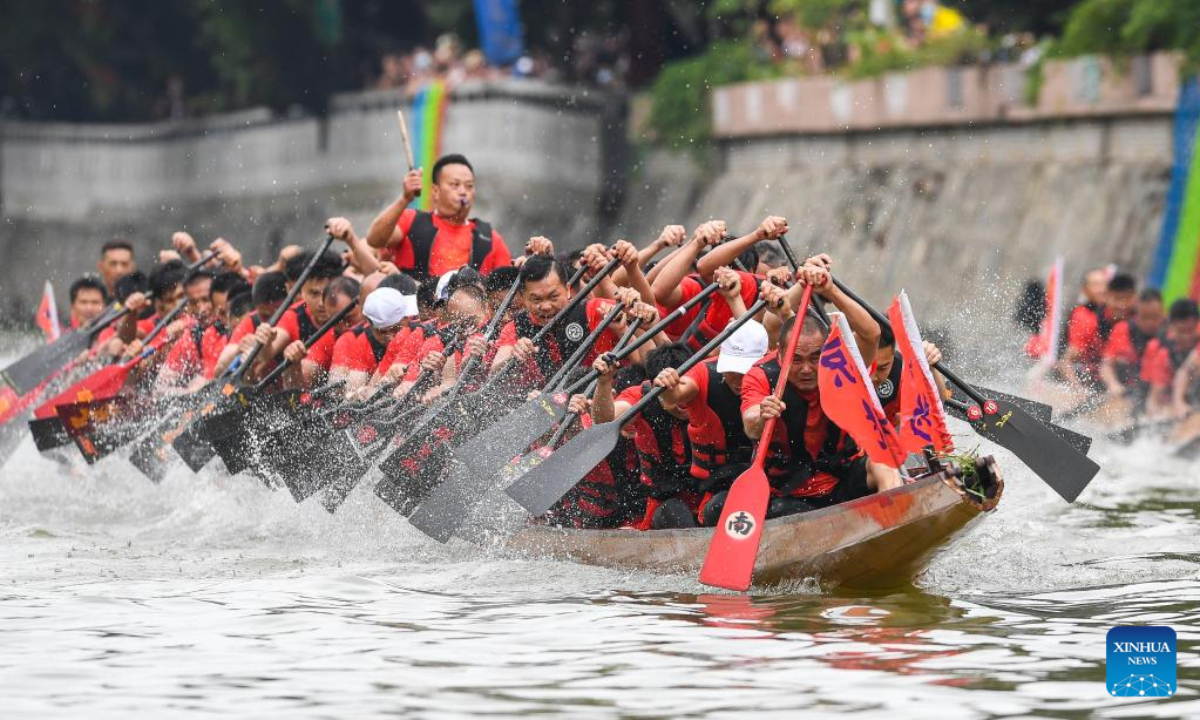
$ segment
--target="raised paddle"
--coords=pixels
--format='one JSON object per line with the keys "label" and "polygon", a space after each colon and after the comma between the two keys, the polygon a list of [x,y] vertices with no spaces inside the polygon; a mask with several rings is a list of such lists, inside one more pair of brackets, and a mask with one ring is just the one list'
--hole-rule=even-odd
{"label": "raised paddle", "polygon": [[[1015,403],[1001,398],[988,398],[940,363],[932,366],[968,396],[974,404],[968,409],[967,418],[976,432],[1011,451],[1028,467],[1068,502],[1073,502],[1101,469],[1099,465],[1080,452],[1068,442]],[[864,302],[835,278],[833,282],[841,291],[868,311],[879,324],[891,328],[887,318]]]}
{"label": "raised paddle", "polygon": [[[290,423],[293,416],[285,402],[282,406],[269,402],[273,397],[264,397],[263,392],[292,365],[291,361],[287,360],[279,364],[255,385],[239,389],[232,397],[235,402],[231,408],[206,419],[202,431],[224,463],[229,473],[236,474],[255,464],[262,444],[259,438]],[[356,307],[358,300],[354,299],[320,326],[304,343],[305,349],[309,349],[348,315]],[[279,393],[290,397],[291,393]]]}
{"label": "raised paddle", "polygon": [[[52,343],[42,346],[0,371],[0,380],[8,384],[20,396],[36,388],[87,349],[99,333],[129,313],[129,309],[121,307],[114,312],[104,313],[85,328],[65,333]],[[215,257],[215,253],[210,251],[186,268],[188,280],[204,265]]]}
{"label": "raised paddle", "polygon": [[[212,398],[212,402],[201,404],[199,417],[191,422],[172,440],[171,445],[193,472],[199,472],[216,454],[216,450],[203,436],[201,419],[231,402],[227,399],[243,384],[243,377],[253,364],[263,346],[255,341],[237,370],[223,386],[217,388],[217,392],[222,394]],[[294,282],[284,301],[267,321],[272,327],[276,326],[283,315],[289,310],[318,261],[334,241],[334,236],[328,235]]]}
{"label": "raised paddle", "polygon": [[[408,167],[409,172],[415,169],[414,155],[412,149],[406,121],[402,110],[397,109],[398,122]],[[419,197],[422,191],[418,190],[415,196]]]}
{"label": "raised paddle", "polygon": [[[479,455],[486,461],[496,456],[496,443],[488,443],[485,447],[478,450],[464,446],[462,454],[452,450],[447,463],[448,473],[446,480],[438,485],[410,516],[410,524],[440,542],[446,542],[468,517],[474,506],[492,486],[496,479],[495,464],[481,464],[477,462]],[[624,303],[618,303],[548,383],[542,394],[549,394],[558,389],[570,371],[578,365],[618,314],[624,311]],[[636,331],[640,321],[633,319],[617,345],[618,349],[624,346]],[[527,444],[508,454],[509,459],[528,448]],[[479,434],[472,442],[484,436]]]}
{"label": "raised paddle", "polygon": [[[778,417],[771,417],[765,421],[751,466],[736,479],[729,491],[718,523],[715,528],[699,577],[702,584],[745,592],[751,582],[770,495],[770,484],[765,472],[765,462],[770,450],[771,441]],[[779,359],[780,371],[773,393],[777,399],[782,398],[800,335],[800,322],[808,312],[813,286],[806,286],[803,291],[795,325],[790,335],[786,351]]]}
{"label": "raised paddle", "polygon": [[[537,516],[545,513],[616,447],[622,428],[634,419],[650,403],[655,401],[666,389],[655,387],[620,417],[612,421],[598,424],[581,432],[555,452],[543,462],[520,477],[506,489],[506,493],[533,515]],[[681,375],[705,360],[721,343],[766,306],[766,300],[759,299],[745,314],[728,324],[726,328],[677,369]]]}

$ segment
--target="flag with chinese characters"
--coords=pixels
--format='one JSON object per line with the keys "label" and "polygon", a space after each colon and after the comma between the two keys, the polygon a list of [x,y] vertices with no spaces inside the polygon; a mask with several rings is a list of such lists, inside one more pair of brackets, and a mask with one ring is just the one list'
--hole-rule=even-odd
{"label": "flag with chinese characters", "polygon": [[58,339],[62,333],[54,295],[50,281],[45,282],[43,296],[36,315],[36,323],[45,335],[48,342],[52,342]]}
{"label": "flag with chinese characters", "polygon": [[953,442],[946,425],[943,403],[924,352],[924,345],[906,293],[902,291],[893,301],[888,313],[895,340],[896,351],[901,355],[903,365],[900,384],[900,417],[899,438],[901,447],[908,453],[920,453],[926,446],[932,446],[939,453],[953,452]]}
{"label": "flag with chinese characters", "polygon": [[899,469],[905,457],[895,430],[884,413],[868,374],[849,325],[842,313],[830,313],[832,328],[823,348],[818,368],[818,383],[821,405],[827,417],[851,437],[872,461]]}

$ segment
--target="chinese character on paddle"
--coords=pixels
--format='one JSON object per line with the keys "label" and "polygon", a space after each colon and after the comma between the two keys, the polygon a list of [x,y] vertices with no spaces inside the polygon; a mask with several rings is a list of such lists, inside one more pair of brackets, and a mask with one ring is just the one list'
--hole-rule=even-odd
{"label": "chinese character on paddle", "polygon": [[856,380],[853,374],[848,370],[850,361],[843,346],[841,338],[834,337],[827,343],[822,353],[820,364],[824,368],[835,373],[834,383],[837,388],[841,388],[846,384],[856,384]]}
{"label": "chinese character on paddle", "polygon": [[748,515],[745,511],[739,511],[736,515],[732,516],[727,522],[727,528],[729,532],[735,533],[741,536],[746,536],[754,529],[754,523],[752,517]]}
{"label": "chinese character on paddle", "polygon": [[876,441],[882,450],[888,450],[888,445],[886,441],[886,435],[882,427],[881,422],[873,407],[865,398],[861,403],[867,420],[871,423],[874,433]]}
{"label": "chinese character on paddle", "polygon": [[933,428],[933,420],[931,416],[931,407],[928,398],[923,394],[919,394],[916,399],[912,415],[909,419],[909,427],[915,435],[928,443],[932,443],[932,438],[928,430]]}

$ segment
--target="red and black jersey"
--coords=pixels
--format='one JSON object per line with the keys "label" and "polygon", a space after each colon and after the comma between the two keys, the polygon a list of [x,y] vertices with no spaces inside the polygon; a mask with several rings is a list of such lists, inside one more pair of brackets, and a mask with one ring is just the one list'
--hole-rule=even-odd
{"label": "red and black jersey", "polygon": [[284,313],[276,327],[287,332],[291,342],[297,340],[307,343],[315,334],[319,326],[312,317],[305,302],[301,302],[294,305]]}
{"label": "red and black jersey", "polygon": [[[600,298],[591,298],[585,302],[573,308],[542,341],[534,358],[541,378],[531,378],[535,385],[552,376],[573,353],[579,349],[585,339],[601,322],[614,305],[616,301]],[[506,324],[502,330],[497,343],[499,347],[514,345],[519,338],[532,338],[542,330],[542,325],[536,324],[527,311],[523,310],[514,315],[514,319]],[[610,330],[600,335],[581,362],[582,367],[588,366],[599,356],[612,350],[617,339]]]}
{"label": "red and black jersey", "polygon": [[[615,528],[631,520],[642,511],[645,497],[645,488],[640,481],[639,460],[633,443],[621,437],[615,449],[599,463],[552,508],[548,515],[556,523],[579,528]],[[580,417],[583,428],[592,427],[590,414]],[[541,453],[548,456],[548,450],[542,448]]]}
{"label": "red and black jersey", "polygon": [[693,368],[685,375],[697,385],[697,395],[685,408],[688,412],[688,433],[692,448],[691,476],[705,481],[723,465],[747,463],[751,458],[753,445],[742,428],[741,397],[726,384],[723,375],[716,370],[717,359],[711,359]]}
{"label": "red and black jersey", "polygon": [[1125,320],[1115,324],[1104,346],[1102,354],[1103,359],[1113,361],[1116,374],[1123,385],[1130,387],[1139,384],[1142,360],[1149,343],[1155,338],[1155,334],[1143,332],[1132,320]]}
{"label": "red and black jersey", "polygon": [[380,342],[370,331],[370,324],[363,322],[339,337],[334,346],[331,367],[354,372],[364,372],[371,376],[380,368],[380,363],[384,358],[388,345]]}
{"label": "red and black jersey", "polygon": [[397,224],[404,236],[398,244],[385,250],[383,259],[390,259],[399,268],[408,272],[423,281],[469,265],[485,276],[497,267],[512,265],[511,256],[502,236],[484,221],[473,219],[462,225],[447,221],[437,214],[409,208],[403,212]]}
{"label": "red and black jersey", "polygon": [[1087,303],[1076,306],[1072,311],[1067,322],[1066,342],[1068,346],[1076,351],[1078,364],[1085,374],[1094,380],[1098,377],[1098,369],[1104,346],[1112,332],[1114,323],[1105,307],[1095,303]]}
{"label": "red and black jersey", "polygon": [[[689,342],[696,350],[722,331],[733,319],[732,309],[727,301],[717,293],[697,308],[690,310],[679,323],[672,323],[671,328],[682,334],[698,316],[704,316]],[[745,306],[750,307],[757,300],[761,278],[749,272],[737,271],[740,278],[740,293]],[[680,284],[681,293],[680,304],[685,303],[700,294],[705,284],[700,276],[694,274],[685,277]]]}
{"label": "red and black jersey", "polygon": [[[655,499],[664,500],[696,489],[696,484],[690,473],[692,464],[692,450],[687,421],[668,413],[658,402],[652,402],[644,408],[631,424],[634,431],[633,439],[640,460],[641,482],[647,487],[649,496]],[[618,394],[617,401],[636,404],[651,390],[651,383],[645,382],[628,388]]]}
{"label": "red and black jersey", "polygon": [[[819,392],[800,393],[788,382],[782,397],[786,409],[775,425],[766,466],[772,486],[772,494],[802,497],[816,497],[830,493],[839,480],[832,472],[844,466],[858,451],[853,441],[826,416],[821,406]],[[781,371],[776,353],[770,353],[743,377],[742,408],[744,412],[757,405],[772,392]]]}
{"label": "red and black jersey", "polygon": [[215,376],[215,369],[221,353],[229,342],[229,331],[222,323],[215,323],[206,328],[194,323],[186,334],[173,344],[164,362],[165,366],[186,379],[201,375],[209,380]]}
{"label": "red and black jersey", "polygon": [[1140,379],[1155,388],[1170,388],[1173,382],[1174,376],[1192,351],[1200,350],[1200,345],[1182,345],[1166,331],[1148,342],[1143,358]]}

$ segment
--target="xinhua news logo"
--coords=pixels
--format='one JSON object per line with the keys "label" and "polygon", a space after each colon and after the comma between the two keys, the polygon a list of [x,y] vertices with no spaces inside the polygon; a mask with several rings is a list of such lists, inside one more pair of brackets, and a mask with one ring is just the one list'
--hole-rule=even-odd
{"label": "xinhua news logo", "polygon": [[1176,653],[1176,634],[1173,628],[1162,626],[1117,626],[1108,631],[1106,642],[1106,682],[1109,695],[1117,697],[1169,697],[1175,693],[1177,676]]}

